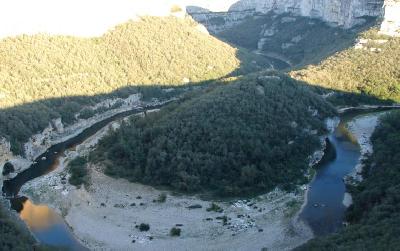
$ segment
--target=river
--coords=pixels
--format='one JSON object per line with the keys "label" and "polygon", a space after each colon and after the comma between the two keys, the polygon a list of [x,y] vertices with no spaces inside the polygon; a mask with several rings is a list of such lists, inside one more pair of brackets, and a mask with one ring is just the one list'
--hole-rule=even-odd
{"label": "river", "polygon": [[87,250],[74,236],[70,228],[65,222],[63,218],[52,209],[45,205],[36,205],[25,196],[19,196],[18,194],[22,186],[29,181],[44,175],[54,170],[58,165],[58,159],[63,155],[66,150],[73,148],[80,144],[113,121],[119,120],[125,117],[148,110],[159,108],[166,104],[151,106],[144,109],[139,108],[119,113],[96,123],[90,127],[84,130],[76,136],[58,144],[53,145],[44,153],[37,157],[32,165],[12,179],[3,181],[2,191],[5,196],[10,199],[12,209],[16,210],[19,214],[21,219],[26,223],[35,237],[40,243],[60,248],[64,248],[68,250]]}
{"label": "river", "polygon": [[[78,135],[64,142],[54,145],[36,159],[36,163],[26,170],[20,173],[13,179],[4,181],[2,192],[10,198],[13,209],[19,212],[21,219],[24,220],[38,241],[42,243],[60,248],[65,248],[69,250],[87,250],[74,236],[70,228],[65,222],[63,218],[46,205],[36,205],[26,197],[18,195],[20,188],[27,182],[50,172],[57,167],[58,158],[64,154],[64,151],[82,143],[86,139],[94,134],[111,122],[136,113],[141,111],[136,109],[118,114],[99,122],[88,128]],[[329,135],[329,139],[336,153],[336,157],[324,162],[319,168],[316,175],[310,184],[310,188],[307,195],[307,203],[300,215],[311,227],[315,235],[322,235],[336,231],[341,227],[345,210],[345,208],[342,203],[345,190],[345,186],[343,182],[343,177],[352,171],[358,162],[360,157],[360,148],[352,139],[345,126],[345,123],[356,116],[360,115],[360,111],[342,116],[342,121],[333,134]],[[362,114],[369,113],[362,110]],[[153,106],[151,109],[158,108]]]}

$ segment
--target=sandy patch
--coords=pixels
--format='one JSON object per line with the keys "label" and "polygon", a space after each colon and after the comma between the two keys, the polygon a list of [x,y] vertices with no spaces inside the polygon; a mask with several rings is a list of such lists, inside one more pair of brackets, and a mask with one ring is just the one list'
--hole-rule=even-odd
{"label": "sandy patch", "polygon": [[[220,213],[216,212],[207,212],[206,208],[210,207],[211,201],[206,201],[194,196],[181,196],[158,190],[151,187],[129,182],[122,179],[113,179],[92,168],[91,173],[92,185],[89,191],[83,189],[76,189],[67,185],[59,185],[64,174],[60,173],[52,175],[24,189],[24,192],[29,194],[33,200],[40,198],[40,202],[49,204],[63,215],[77,237],[87,246],[91,249],[120,250],[135,248],[142,250],[259,250],[264,247],[274,250],[289,250],[303,243],[312,237],[311,231],[294,216],[304,199],[303,194],[286,193],[278,190],[249,200],[235,200],[227,202],[216,202],[224,211]],[[181,224],[182,233],[180,237],[171,237],[168,231],[177,224]],[[141,233],[135,226],[144,223],[150,224],[150,231]],[[163,203],[153,201],[163,192],[167,193],[167,200]],[[188,209],[192,205],[201,205],[199,209]],[[228,218],[227,223],[223,225],[223,215]],[[48,189],[49,185],[54,189]]]}
{"label": "sandy patch", "polygon": [[373,149],[372,144],[370,139],[378,123],[379,118],[384,112],[380,113],[376,113],[365,115],[358,116],[353,119],[347,123],[347,128],[356,139],[360,147],[361,156],[359,162],[354,169],[354,171],[346,177],[347,183],[351,180],[358,182],[362,181],[361,171],[363,167],[362,162],[366,157],[367,155],[372,153]]}

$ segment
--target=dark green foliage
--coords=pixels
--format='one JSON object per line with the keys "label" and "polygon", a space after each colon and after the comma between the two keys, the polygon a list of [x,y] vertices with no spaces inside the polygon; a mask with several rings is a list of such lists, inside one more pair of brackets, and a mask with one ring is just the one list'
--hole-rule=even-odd
{"label": "dark green foliage", "polygon": [[180,236],[181,234],[181,229],[176,227],[173,227],[170,231],[170,235],[173,236]]}
{"label": "dark green foliage", "polygon": [[353,196],[354,203],[348,210],[346,218],[350,222],[350,226],[345,228],[341,232],[325,237],[312,240],[297,250],[399,250],[400,244],[400,187],[399,183],[400,179],[400,112],[395,112],[383,118],[380,124],[372,136],[372,140],[374,152],[366,162],[363,175],[365,179],[358,186],[350,188]]}
{"label": "dark green foliage", "polygon": [[158,197],[156,201],[160,203],[162,203],[166,202],[167,196],[167,194],[163,193],[161,193]]}
{"label": "dark green foliage", "polygon": [[[260,69],[259,65],[251,63],[257,56],[245,51],[240,51],[212,37],[199,32],[196,28],[197,24],[190,19],[183,20],[172,17],[159,18],[155,17],[145,17],[138,21],[125,23],[100,37],[92,38],[82,38],[67,36],[53,36],[42,34],[30,36],[24,35],[0,40],[0,110],[0,137],[6,137],[12,144],[12,151],[17,154],[23,154],[23,144],[34,134],[42,131],[52,119],[61,117],[64,124],[69,124],[75,121],[75,114],[81,111],[81,118],[88,118],[102,111],[103,107],[93,112],[87,109],[81,110],[87,105],[93,105],[106,98],[125,97],[141,89],[144,100],[167,95],[160,87],[173,87],[187,85],[183,79],[187,78],[194,84],[221,78],[233,74],[239,74]],[[117,108],[121,103],[117,103],[111,108]]]}
{"label": "dark green foliage", "polygon": [[222,211],[223,213],[223,210],[220,206],[215,203],[213,203],[205,210],[208,212],[212,211],[221,213]]}
{"label": "dark green foliage", "polygon": [[[267,76],[251,75],[228,84],[209,88],[192,97],[188,97],[177,104],[170,105],[158,113],[148,114],[146,118],[135,117],[128,123],[123,124],[120,129],[101,140],[93,156],[96,161],[105,163],[106,174],[152,185],[167,186],[175,190],[187,192],[211,191],[221,195],[235,195],[267,191],[280,184],[285,189],[291,189],[297,184],[305,182],[304,174],[308,166],[307,158],[319,144],[317,136],[309,134],[304,128],[317,129],[320,133],[324,132],[323,118],[333,114],[333,108],[303,85],[283,75],[277,76]],[[320,113],[315,117],[311,115],[310,109],[317,109]],[[296,127],[290,126],[293,121],[298,122]],[[294,144],[288,144],[292,139]]]}
{"label": "dark green foliage", "polygon": [[95,115],[95,111],[92,109],[88,108],[84,108],[84,109],[80,111],[80,113],[79,118],[83,119],[87,119],[94,116]]}
{"label": "dark green foliage", "polygon": [[[18,250],[22,251],[29,250],[33,250],[33,246],[35,243],[35,241],[31,235],[30,235],[28,230],[21,225],[17,223],[15,218],[5,209],[1,203],[0,206],[0,250],[5,251]],[[2,203],[5,201],[0,201]]]}
{"label": "dark green foliage", "polygon": [[15,169],[13,165],[10,162],[6,162],[3,167],[3,170],[2,175],[7,175],[15,171]]}
{"label": "dark green foliage", "polygon": [[80,187],[81,185],[85,185],[85,186],[89,185],[89,178],[87,166],[87,160],[83,157],[77,157],[68,164],[68,171],[70,174],[69,183],[75,186]]}
{"label": "dark green foliage", "polygon": [[141,223],[139,226],[139,230],[142,231],[149,231],[150,227],[149,224]]}

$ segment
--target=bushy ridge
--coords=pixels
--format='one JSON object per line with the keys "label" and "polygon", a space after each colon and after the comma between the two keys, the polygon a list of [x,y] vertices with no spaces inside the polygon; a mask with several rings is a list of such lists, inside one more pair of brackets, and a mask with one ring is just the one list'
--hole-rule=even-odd
{"label": "bushy ridge", "polygon": [[202,33],[196,29],[197,24],[191,19],[180,19],[173,17],[145,17],[138,21],[131,21],[118,26],[101,37],[95,38],[82,38],[66,36],[52,36],[44,34],[30,36],[26,35],[0,40],[0,122],[0,136],[8,137],[12,144],[12,150],[16,153],[22,153],[22,144],[32,135],[43,130],[53,118],[61,117],[64,123],[72,123],[75,119],[74,114],[79,112],[84,105],[92,105],[106,98],[115,97],[125,97],[134,92],[144,92],[148,96],[153,94],[158,95],[160,86],[180,86],[189,82],[200,82],[220,78],[230,74],[237,74],[258,69],[257,65],[250,62],[255,58],[246,52],[238,50],[210,36]]}
{"label": "bushy ridge", "polygon": [[350,188],[353,196],[354,203],[348,210],[346,217],[351,224],[338,233],[312,240],[296,250],[398,250],[400,246],[400,187],[399,183],[400,177],[400,112],[396,112],[384,117],[374,133],[372,137],[374,152],[367,160],[363,172],[364,179],[358,186]]}
{"label": "bushy ridge", "polygon": [[314,66],[310,66],[303,70],[297,71],[290,74],[295,78],[303,80],[311,84],[334,90],[347,92],[355,94],[359,96],[370,96],[385,100],[400,102],[400,77],[399,73],[400,51],[400,38],[395,38],[377,35],[376,29],[372,29],[359,36],[363,39],[368,39],[368,41],[360,50],[352,47],[330,57],[318,65]]}
{"label": "bushy ridge", "polygon": [[[144,118],[136,117],[102,140],[92,155],[92,160],[103,163],[106,167],[105,172],[110,175],[157,186],[166,186],[178,191],[189,192],[210,191],[222,195],[238,195],[256,192],[265,192],[278,185],[284,188],[292,188],[297,184],[305,182],[304,175],[308,167],[308,157],[319,145],[318,137],[310,133],[310,129],[317,129],[319,133],[324,132],[323,118],[333,114],[333,108],[301,84],[285,76],[272,74],[268,76],[250,75],[235,81],[210,88],[179,103],[163,108],[161,112],[149,114]],[[319,110],[318,115],[314,116],[315,110]]]}

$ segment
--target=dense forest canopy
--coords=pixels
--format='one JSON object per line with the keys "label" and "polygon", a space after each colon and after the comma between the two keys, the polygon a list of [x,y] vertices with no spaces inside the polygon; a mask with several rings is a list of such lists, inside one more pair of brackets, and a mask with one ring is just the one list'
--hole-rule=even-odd
{"label": "dense forest canopy", "polygon": [[222,195],[241,195],[254,192],[265,192],[279,185],[285,188],[291,188],[306,181],[305,174],[308,168],[308,158],[319,145],[318,135],[312,135],[312,130],[318,130],[319,135],[325,132],[324,118],[334,114],[334,109],[322,99],[313,93],[305,86],[288,77],[274,73],[264,73],[268,76],[253,74],[227,84],[207,89],[190,98],[162,109],[159,113],[148,114],[145,118],[135,117],[102,140],[93,154],[91,160],[104,164],[106,173],[113,176],[126,178],[132,181],[159,186],[166,186],[175,190],[186,192],[210,191]]}
{"label": "dense forest canopy", "polygon": [[[135,85],[180,85],[184,83],[183,79],[187,78],[192,82],[199,82],[207,80],[220,78],[230,74],[239,68],[241,61],[237,56],[238,50],[196,29],[197,24],[191,18],[181,19],[173,17],[145,17],[138,21],[131,21],[118,26],[101,37],[95,38],[82,38],[66,36],[52,36],[44,34],[29,36],[25,35],[12,38],[7,38],[0,41],[0,80],[1,84],[0,95],[0,108],[9,107],[28,102],[58,97],[85,95],[89,96],[105,93],[109,93],[123,87]],[[256,68],[249,62],[248,67]]]}
{"label": "dense forest canopy", "polygon": [[32,135],[43,130],[52,119],[61,117],[64,123],[69,124],[75,120],[74,114],[79,112],[86,105],[93,105],[105,98],[114,97],[126,97],[131,93],[139,92],[151,95],[161,93],[154,90],[163,86],[180,86],[192,82],[199,82],[217,79],[232,74],[239,74],[259,69],[258,63],[262,65],[268,62],[245,51],[240,51],[196,29],[197,25],[191,18],[181,19],[173,17],[145,17],[138,21],[131,21],[116,27],[101,37],[95,38],[81,38],[66,36],[53,36],[42,34],[31,36],[26,35],[0,40],[0,122],[0,136],[6,137],[11,141],[13,153],[22,153],[22,145]]}
{"label": "dense forest canopy", "polygon": [[399,66],[400,58],[400,38],[384,36],[378,35],[376,29],[372,29],[360,35],[360,39],[364,39],[365,44],[360,48],[352,47],[334,55],[328,58],[318,65],[312,65],[303,70],[296,71],[291,73],[293,77],[303,80],[311,84],[335,90],[375,97],[384,100],[388,100],[400,102],[400,70]]}
{"label": "dense forest canopy", "polygon": [[398,250],[400,246],[400,187],[399,183],[400,177],[400,112],[394,112],[381,119],[380,125],[377,128],[372,137],[374,152],[365,163],[366,165],[363,170],[364,180],[357,186],[349,188],[353,196],[354,203],[349,209],[346,216],[348,222],[350,222],[350,226],[343,229],[339,233],[309,241],[306,245],[302,246],[298,250],[386,250]]}

